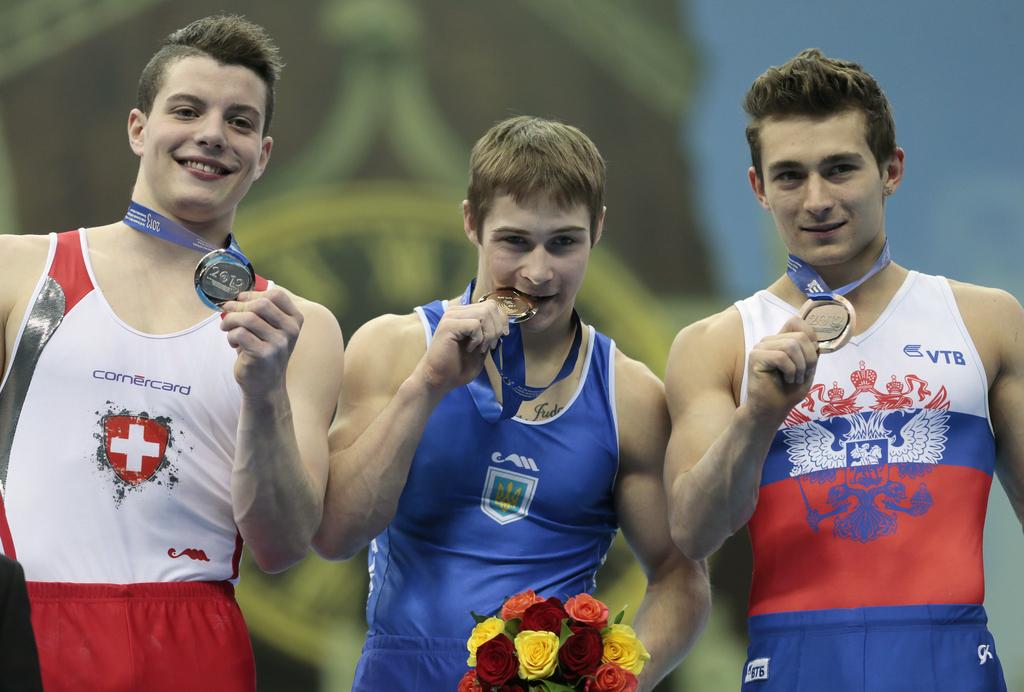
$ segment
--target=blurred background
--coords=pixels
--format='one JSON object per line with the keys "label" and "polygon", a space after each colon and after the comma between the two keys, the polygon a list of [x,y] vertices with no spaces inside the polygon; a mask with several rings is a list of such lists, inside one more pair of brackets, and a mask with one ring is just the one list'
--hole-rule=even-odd
{"label": "blurred background", "polygon": [[[278,91],[272,164],[243,204],[235,229],[259,272],[332,309],[348,335],[377,313],[409,311],[414,305],[458,292],[474,271],[475,259],[461,232],[460,203],[465,191],[468,151],[477,137],[502,117],[523,113],[554,117],[579,126],[593,138],[609,162],[606,238],[596,250],[579,306],[585,319],[616,338],[621,348],[662,374],[669,343],[679,328],[762,287],[783,271],[784,255],[770,222],[747,189],[741,98],[757,74],[808,46],[861,63],[878,78],[894,106],[899,144],[907,150],[907,178],[889,203],[888,228],[895,260],[922,270],[1007,289],[1024,299],[1024,192],[1020,37],[1024,28],[1024,4],[1009,0],[963,4],[945,0],[863,1],[855,3],[651,0],[629,3],[612,0],[235,0],[0,0],[0,231],[32,234],[109,223],[123,214],[138,166],[125,137],[139,72],[164,35],[200,16],[221,10],[243,13],[270,30],[288,63]],[[365,557],[331,564],[312,556],[284,574],[269,577],[245,564],[238,594],[255,639],[261,691],[348,690],[364,632]],[[660,692],[735,690],[745,656],[745,604],[751,568],[747,537],[739,534],[711,560],[717,605],[708,632]],[[986,533],[987,599],[991,623],[1011,690],[1024,690],[1024,602],[1019,593],[1024,567],[1021,527],[996,484]],[[617,541],[598,582],[608,605],[638,604],[644,583],[623,541]]]}

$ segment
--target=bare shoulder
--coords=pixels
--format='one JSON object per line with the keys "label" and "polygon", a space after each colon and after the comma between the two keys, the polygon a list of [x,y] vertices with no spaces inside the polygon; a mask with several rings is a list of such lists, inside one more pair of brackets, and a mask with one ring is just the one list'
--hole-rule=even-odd
{"label": "bare shoulder", "polygon": [[963,313],[973,313],[978,310],[988,316],[1003,319],[1021,310],[1021,306],[1018,300],[1010,293],[1002,289],[984,286],[948,279],[950,285],[958,305]]}
{"label": "bare shoulder", "polygon": [[383,375],[395,388],[411,373],[426,349],[426,338],[423,324],[417,312],[402,315],[386,314],[375,318],[362,325],[350,338],[346,354],[346,379],[351,382],[353,378],[372,377],[377,380]]}
{"label": "bare shoulder", "polygon": [[627,472],[644,470],[660,474],[670,427],[663,383],[646,365],[627,356],[617,349],[615,355],[615,404],[619,435],[620,463]]}
{"label": "bare shoulder", "polygon": [[336,316],[328,308],[320,304],[302,297],[282,287],[276,287],[290,297],[298,310],[302,313],[304,321],[304,330],[312,326],[318,331],[322,330],[335,332],[339,339],[342,332]]}
{"label": "bare shoulder", "polygon": [[949,280],[951,288],[964,323],[985,365],[990,381],[1005,365],[1008,360],[1024,352],[1024,309],[1013,295],[1002,289]]}
{"label": "bare shoulder", "polygon": [[4,300],[12,300],[18,292],[28,286],[28,290],[34,287],[43,269],[49,250],[50,241],[48,235],[14,235],[6,234],[0,236],[0,288]]}
{"label": "bare shoulder", "polygon": [[695,386],[699,388],[712,384],[734,387],[742,373],[744,366],[744,348],[743,325],[739,312],[733,305],[725,310],[693,323],[680,330],[672,344],[666,369],[666,383],[671,401],[674,392]]}
{"label": "bare shoulder", "polygon": [[412,350],[422,354],[426,347],[426,334],[424,325],[418,313],[400,314],[385,314],[369,320],[356,331],[352,338],[353,344],[370,345],[376,348],[386,348],[393,352]]}
{"label": "bare shoulder", "polygon": [[693,323],[680,330],[673,343],[673,352],[677,349],[705,349],[720,356],[722,351],[733,351],[743,344],[743,326],[739,312],[733,305],[729,308]]}
{"label": "bare shoulder", "polygon": [[17,258],[23,259],[27,257],[38,256],[40,260],[45,259],[50,242],[49,235],[41,234],[0,234],[0,249],[4,253],[0,256],[5,260]]}
{"label": "bare shoulder", "polygon": [[615,394],[617,406],[620,410],[624,407],[648,407],[664,403],[664,387],[662,382],[651,370],[647,365],[626,355],[616,347],[615,354]]}

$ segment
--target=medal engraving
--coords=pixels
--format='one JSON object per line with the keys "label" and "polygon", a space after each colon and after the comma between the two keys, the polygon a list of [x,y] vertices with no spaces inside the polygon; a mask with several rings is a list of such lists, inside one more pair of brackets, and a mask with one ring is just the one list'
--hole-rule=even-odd
{"label": "medal engraving", "polygon": [[219,307],[229,300],[233,300],[242,292],[250,290],[255,282],[255,275],[251,265],[244,263],[234,255],[224,250],[216,250],[203,257],[197,266],[195,274],[195,287],[201,298],[211,307]]}
{"label": "medal engraving", "polygon": [[835,295],[829,299],[812,299],[804,303],[800,310],[800,315],[815,331],[820,353],[830,353],[836,351],[847,343],[852,335],[855,325],[855,312],[853,306],[843,296]]}
{"label": "medal engraving", "polygon": [[496,302],[501,310],[509,317],[509,322],[518,323],[526,321],[535,315],[537,311],[536,305],[530,297],[512,288],[506,288],[493,291],[483,296],[479,301],[492,300]]}

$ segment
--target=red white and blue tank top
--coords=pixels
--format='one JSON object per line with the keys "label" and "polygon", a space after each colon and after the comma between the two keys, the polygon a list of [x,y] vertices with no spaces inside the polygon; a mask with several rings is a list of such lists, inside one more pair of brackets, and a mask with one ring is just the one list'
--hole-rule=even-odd
{"label": "red white and blue tank top", "polygon": [[[814,385],[806,399],[794,407],[775,436],[764,465],[756,512],[748,523],[755,555],[749,615],[876,606],[983,603],[982,534],[995,461],[994,438],[989,418],[987,376],[945,278],[911,272],[877,321],[843,348],[819,359]],[[742,318],[746,353],[762,338],[776,333],[796,309],[764,290],[736,304]],[[746,373],[741,396],[746,399]]]}

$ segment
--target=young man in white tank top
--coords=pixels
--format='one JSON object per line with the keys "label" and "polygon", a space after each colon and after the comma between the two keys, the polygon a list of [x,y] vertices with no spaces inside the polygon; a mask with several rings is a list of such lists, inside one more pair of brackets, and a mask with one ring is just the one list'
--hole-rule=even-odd
{"label": "young man in white tank top", "polygon": [[[24,562],[47,690],[209,689],[250,691],[256,687],[251,646],[232,594],[243,540],[260,568],[276,573],[303,558],[320,520],[327,477],[327,432],[340,389],[342,334],[331,312],[253,275],[231,235],[237,205],[268,165],[273,142],[268,133],[281,63],[276,46],[262,28],[235,16],[202,18],[169,36],[141,74],[138,104],[127,117],[128,144],[140,161],[128,216],[109,225],[48,236],[0,235],[0,356],[4,364],[0,403],[3,552]],[[239,295],[219,294],[218,275],[204,285],[209,306],[196,293],[198,253],[192,247],[215,251],[245,280]]]}
{"label": "young man in white tank top", "polygon": [[1018,515],[1024,520],[1024,316],[1019,302],[1003,291],[925,276],[888,261],[884,205],[903,180],[905,155],[897,145],[888,102],[873,78],[856,65],[808,50],[757,78],[745,101],[752,160],[748,178],[758,202],[770,213],[791,257],[787,273],[758,294],[682,330],[673,344],[665,380],[674,425],[665,465],[672,535],[683,552],[695,559],[712,555],[731,534],[749,524],[755,564],[750,606],[751,644],[743,690],[817,690],[1006,689],[982,609],[981,533],[993,471],[997,472]]}

